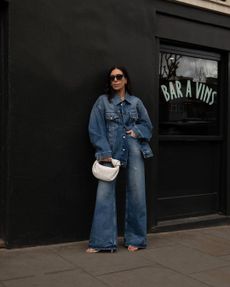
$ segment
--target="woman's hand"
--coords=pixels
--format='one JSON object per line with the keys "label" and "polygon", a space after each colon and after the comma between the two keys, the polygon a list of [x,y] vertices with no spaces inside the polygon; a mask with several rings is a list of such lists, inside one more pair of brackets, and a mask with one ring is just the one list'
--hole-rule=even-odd
{"label": "woman's hand", "polygon": [[125,132],[131,136],[131,137],[136,138],[137,138],[137,136],[133,130],[129,130]]}

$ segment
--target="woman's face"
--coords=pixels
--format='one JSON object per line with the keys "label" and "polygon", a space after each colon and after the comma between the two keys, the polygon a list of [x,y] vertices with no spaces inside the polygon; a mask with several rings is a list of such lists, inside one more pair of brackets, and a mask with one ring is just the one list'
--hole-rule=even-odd
{"label": "woman's face", "polygon": [[113,69],[110,75],[111,88],[112,87],[114,91],[120,91],[124,89],[125,89],[125,85],[127,84],[127,80],[124,75],[122,71],[118,69]]}

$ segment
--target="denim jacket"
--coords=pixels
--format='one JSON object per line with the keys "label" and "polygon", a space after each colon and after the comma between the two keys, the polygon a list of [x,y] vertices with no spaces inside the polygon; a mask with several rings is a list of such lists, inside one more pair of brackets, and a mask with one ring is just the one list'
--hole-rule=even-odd
{"label": "denim jacket", "polygon": [[109,102],[107,95],[101,95],[95,103],[92,109],[89,122],[89,132],[90,140],[96,150],[96,159],[101,160],[104,158],[111,157],[121,161],[122,165],[126,165],[128,157],[127,138],[131,136],[125,132],[132,129],[137,136],[137,139],[140,145],[140,149],[144,158],[152,157],[153,155],[152,151],[148,143],[152,135],[152,125],[145,107],[140,99],[132,95],[126,94],[125,100],[122,102],[117,94]]}

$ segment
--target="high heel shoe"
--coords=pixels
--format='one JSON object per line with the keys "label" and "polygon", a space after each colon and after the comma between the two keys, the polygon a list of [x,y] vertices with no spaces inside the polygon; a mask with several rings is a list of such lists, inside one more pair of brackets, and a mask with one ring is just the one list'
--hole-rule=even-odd
{"label": "high heel shoe", "polygon": [[130,252],[134,252],[139,250],[139,248],[135,246],[129,245],[128,248],[129,253]]}
{"label": "high heel shoe", "polygon": [[99,250],[92,248],[88,248],[87,250],[86,248],[86,253],[97,253],[101,250]]}
{"label": "high heel shoe", "polygon": [[87,250],[86,248],[86,253],[97,253],[101,252],[110,253],[115,253],[116,251],[116,249],[111,249],[105,250],[92,248],[88,248]]}

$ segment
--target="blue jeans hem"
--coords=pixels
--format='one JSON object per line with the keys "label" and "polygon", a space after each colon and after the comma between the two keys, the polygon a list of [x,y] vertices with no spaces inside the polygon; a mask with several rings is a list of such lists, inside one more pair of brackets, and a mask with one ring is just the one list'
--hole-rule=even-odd
{"label": "blue jeans hem", "polygon": [[97,247],[90,245],[89,244],[89,248],[92,248],[98,251],[115,251],[118,249],[115,247],[107,247],[105,248],[101,247]]}

